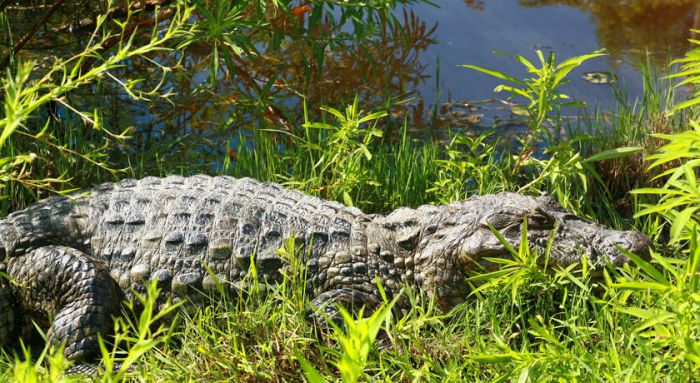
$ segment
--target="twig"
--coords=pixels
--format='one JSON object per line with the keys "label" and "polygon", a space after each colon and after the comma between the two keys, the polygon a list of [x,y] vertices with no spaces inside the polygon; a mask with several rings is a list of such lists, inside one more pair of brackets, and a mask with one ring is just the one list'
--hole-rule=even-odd
{"label": "twig", "polygon": [[[149,27],[168,19],[174,16],[176,11],[173,7],[160,12],[155,18],[142,21],[129,26],[120,34],[109,38],[102,42],[99,48],[91,54],[96,55],[107,50],[126,38],[128,41],[128,36],[134,33],[138,30],[145,27]],[[97,58],[98,57],[93,56],[86,58],[81,67],[81,71],[85,71],[91,67]]]}
{"label": "twig", "polygon": [[0,12],[4,11],[4,9],[14,0],[5,0],[0,3]]}
{"label": "twig", "polygon": [[[90,29],[94,29],[97,23],[95,18],[87,17],[80,20],[76,23],[65,24],[52,29],[52,32],[56,32],[63,33],[67,32],[71,33],[78,32]],[[169,5],[173,0],[147,0],[144,2],[139,1],[132,4],[127,8],[131,11],[146,10],[152,10],[159,6],[161,7]],[[113,11],[109,17],[112,18],[122,17],[128,14],[128,10],[126,8],[122,8]]]}
{"label": "twig", "polygon": [[[11,58],[19,52],[23,47],[33,36],[39,29],[51,16],[66,0],[57,0],[32,26],[31,30],[26,34],[22,38],[15,46],[15,47],[8,52],[3,58],[0,62],[0,69],[5,68],[8,64]],[[4,9],[6,5],[11,0],[5,0],[0,6],[0,11]]]}

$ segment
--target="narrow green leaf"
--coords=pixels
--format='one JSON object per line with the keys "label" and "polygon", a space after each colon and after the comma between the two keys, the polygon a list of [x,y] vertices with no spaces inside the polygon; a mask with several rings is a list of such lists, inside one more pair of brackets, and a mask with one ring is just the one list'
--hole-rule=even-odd
{"label": "narrow green leaf", "polygon": [[557,65],[557,70],[566,67],[570,66],[572,64],[577,64],[579,65],[586,61],[596,57],[604,56],[608,55],[604,51],[604,49],[600,49],[588,54],[573,57],[563,61]]}
{"label": "narrow green leaf", "polygon": [[657,310],[653,310],[645,309],[637,307],[614,307],[613,309],[614,311],[623,313],[642,319],[646,319],[653,318],[660,314],[666,312],[660,312]]}
{"label": "narrow green leaf", "polygon": [[681,191],[674,190],[665,188],[641,188],[637,189],[633,189],[630,193],[635,194],[639,194],[662,195],[667,195],[671,196],[676,195],[685,195],[685,193]]}
{"label": "narrow green leaf", "polygon": [[516,360],[511,354],[484,354],[482,355],[476,355],[468,356],[469,359],[479,362],[486,363],[510,363]]}
{"label": "narrow green leaf", "polygon": [[623,248],[618,246],[617,249],[624,255],[630,259],[634,262],[636,266],[643,270],[649,276],[657,282],[665,286],[671,286],[671,284],[665,276],[655,267],[650,263],[643,259],[637,255]]}
{"label": "narrow green leaf", "polygon": [[518,257],[518,252],[513,248],[505,237],[494,227],[490,224],[488,224],[489,229],[514,257]]}
{"label": "narrow green leaf", "polygon": [[639,146],[630,146],[628,147],[622,147],[603,151],[595,154],[582,161],[584,163],[594,162],[611,159],[629,156],[631,154],[639,152],[645,149]]}
{"label": "narrow green leaf", "polygon": [[339,121],[343,121],[342,122],[346,121],[346,119],[344,115],[339,111],[337,109],[330,107],[324,106],[320,109],[331,114],[337,117]]}
{"label": "narrow green leaf", "polygon": [[379,119],[387,116],[389,114],[385,111],[378,111],[380,112],[375,112],[367,115],[359,120],[358,122],[361,123]]}
{"label": "narrow green leaf", "polygon": [[508,75],[504,73],[497,71],[488,69],[478,66],[466,64],[462,64],[461,66],[465,68],[472,69],[486,74],[500,79],[522,85],[526,85],[526,83],[514,77]]}
{"label": "narrow green leaf", "polygon": [[327,383],[324,377],[309,363],[307,359],[303,357],[299,351],[295,351],[296,357],[305,373],[306,377],[310,383]]}
{"label": "narrow green leaf", "polygon": [[677,104],[673,107],[672,111],[676,111],[694,106],[700,104],[700,97],[696,97],[692,99],[685,102],[680,102],[682,103]]}
{"label": "narrow green leaf", "polygon": [[515,55],[515,60],[519,62],[528,69],[528,71],[532,73],[537,72],[537,68],[528,60],[522,56],[520,55]]}
{"label": "narrow green leaf", "polygon": [[618,288],[626,290],[641,291],[645,291],[666,292],[672,288],[663,284],[651,282],[619,282],[617,283],[613,283],[612,286]]}
{"label": "narrow green leaf", "polygon": [[675,243],[679,241],[684,230],[686,229],[690,231],[689,223],[694,216],[694,214],[700,207],[696,206],[691,206],[686,208],[677,215],[676,216],[672,223],[670,231],[670,242]]}
{"label": "narrow green leaf", "polygon": [[639,332],[647,329],[653,327],[666,323],[670,319],[674,319],[675,315],[671,313],[657,313],[655,316],[645,319],[633,327],[633,332]]}
{"label": "narrow green leaf", "polygon": [[480,274],[475,275],[467,278],[467,281],[486,281],[494,279],[497,279],[501,277],[509,274],[513,272],[510,270],[504,269],[506,270],[500,270],[488,273]]}
{"label": "narrow green leaf", "polygon": [[368,149],[366,145],[362,144],[360,144],[359,147],[362,152],[367,160],[371,160],[372,159],[372,155],[370,151]]}

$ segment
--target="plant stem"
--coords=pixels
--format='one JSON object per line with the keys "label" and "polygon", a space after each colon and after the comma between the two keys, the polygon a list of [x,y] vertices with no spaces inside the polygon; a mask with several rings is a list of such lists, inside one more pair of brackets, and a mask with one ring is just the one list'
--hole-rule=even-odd
{"label": "plant stem", "polygon": [[[26,34],[22,38],[3,58],[0,62],[0,70],[6,68],[12,57],[18,53],[23,47],[33,36],[38,30],[65,1],[66,0],[57,0],[32,26],[31,30]],[[10,0],[6,0],[0,7],[1,12],[10,1]]]}

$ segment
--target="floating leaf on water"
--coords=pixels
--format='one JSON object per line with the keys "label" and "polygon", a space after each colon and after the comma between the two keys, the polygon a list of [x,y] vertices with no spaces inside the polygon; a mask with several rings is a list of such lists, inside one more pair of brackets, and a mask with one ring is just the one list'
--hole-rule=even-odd
{"label": "floating leaf on water", "polygon": [[483,116],[482,114],[473,114],[467,118],[466,121],[469,124],[477,124],[482,121],[481,120]]}
{"label": "floating leaf on water", "polygon": [[582,75],[582,78],[586,81],[592,84],[608,84],[616,82],[617,78],[613,73],[609,72],[599,71],[593,72],[587,72]]}
{"label": "floating leaf on water", "polygon": [[511,110],[512,114],[519,116],[528,117],[529,115],[528,108],[523,105],[517,104],[515,104],[511,106]]}

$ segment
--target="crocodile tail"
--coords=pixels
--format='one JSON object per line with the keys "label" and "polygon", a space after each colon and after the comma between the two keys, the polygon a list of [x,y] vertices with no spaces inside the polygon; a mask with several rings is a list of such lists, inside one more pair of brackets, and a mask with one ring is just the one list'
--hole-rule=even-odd
{"label": "crocodile tail", "polygon": [[0,264],[6,261],[9,253],[10,255],[18,238],[17,230],[14,227],[12,220],[11,215],[7,217],[0,218]]}

